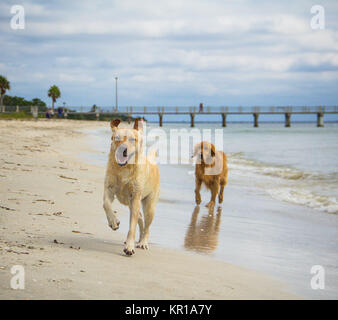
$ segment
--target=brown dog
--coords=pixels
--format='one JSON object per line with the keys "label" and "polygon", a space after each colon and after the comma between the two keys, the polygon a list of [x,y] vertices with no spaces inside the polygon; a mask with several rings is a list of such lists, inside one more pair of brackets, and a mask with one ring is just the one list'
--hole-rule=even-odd
{"label": "brown dog", "polygon": [[216,151],[215,146],[209,142],[204,141],[194,146],[194,150],[193,157],[197,157],[196,161],[195,172],[195,200],[197,205],[201,204],[201,200],[200,189],[203,182],[211,192],[211,200],[206,206],[210,208],[213,208],[215,204],[217,194],[219,191],[218,199],[219,203],[223,203],[223,194],[224,188],[227,183],[228,172],[226,154],[222,151]]}
{"label": "brown dog", "polygon": [[[149,229],[155,214],[155,207],[159,198],[160,186],[160,180],[159,171],[157,165],[151,162],[144,156],[143,149],[143,121],[136,120],[133,129],[119,128],[120,120],[116,119],[111,121],[112,135],[112,141],[106,173],[104,188],[104,208],[106,213],[109,226],[114,230],[118,229],[120,223],[117,218],[116,214],[112,209],[112,203],[115,197],[123,204],[129,207],[130,211],[130,223],[129,230],[124,250],[126,255],[131,255],[135,253],[135,241],[136,225],[139,224],[140,238],[137,247],[144,249],[148,249],[148,245]],[[141,203],[143,208],[144,222],[140,211]]]}

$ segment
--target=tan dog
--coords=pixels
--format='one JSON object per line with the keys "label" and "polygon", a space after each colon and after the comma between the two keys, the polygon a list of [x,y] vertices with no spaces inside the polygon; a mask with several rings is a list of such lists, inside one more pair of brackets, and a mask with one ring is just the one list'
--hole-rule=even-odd
{"label": "tan dog", "polygon": [[[148,249],[148,245],[149,229],[155,214],[155,207],[159,197],[160,187],[160,180],[159,171],[157,165],[150,162],[143,154],[143,121],[135,120],[134,129],[118,128],[120,120],[116,119],[111,121],[112,135],[112,141],[106,173],[104,188],[104,208],[106,213],[109,226],[114,230],[118,229],[120,223],[115,213],[112,209],[112,202],[116,196],[120,203],[124,204],[130,208],[130,223],[129,230],[124,250],[126,255],[131,255],[135,253],[135,241],[136,225],[139,224],[140,238],[137,247],[144,249]],[[143,209],[144,225],[140,210],[141,204]]]}
{"label": "tan dog", "polygon": [[201,204],[201,200],[200,189],[203,182],[211,192],[211,200],[206,206],[210,208],[213,208],[215,204],[217,194],[219,191],[218,199],[221,204],[223,201],[223,194],[224,188],[227,183],[228,172],[226,154],[222,151],[216,151],[215,146],[209,142],[204,141],[194,146],[194,150],[193,157],[197,157],[196,161],[195,172],[195,200],[197,205]]}

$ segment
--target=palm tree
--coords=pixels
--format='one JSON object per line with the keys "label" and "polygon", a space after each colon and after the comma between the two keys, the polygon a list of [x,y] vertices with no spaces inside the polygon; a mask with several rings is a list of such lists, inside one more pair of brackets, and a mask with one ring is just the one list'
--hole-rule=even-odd
{"label": "palm tree", "polygon": [[50,87],[48,91],[48,97],[51,97],[52,99],[52,108],[54,111],[54,103],[55,103],[57,99],[61,97],[61,93],[59,89],[56,85],[54,85]]}
{"label": "palm tree", "polygon": [[10,90],[10,83],[7,79],[7,78],[1,75],[0,76],[0,106],[1,111],[4,111],[3,103],[3,99],[6,92],[6,90]]}

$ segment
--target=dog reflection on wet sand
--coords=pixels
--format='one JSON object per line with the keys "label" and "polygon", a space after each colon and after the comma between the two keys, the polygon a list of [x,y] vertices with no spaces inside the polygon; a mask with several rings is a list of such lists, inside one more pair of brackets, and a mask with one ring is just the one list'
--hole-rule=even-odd
{"label": "dog reflection on wet sand", "polygon": [[186,249],[200,252],[205,253],[211,253],[217,248],[218,244],[218,237],[220,226],[222,209],[220,206],[217,210],[217,214],[214,216],[213,209],[209,209],[208,215],[202,215],[199,221],[198,217],[201,206],[196,206],[193,212],[189,226],[186,233],[184,246]]}

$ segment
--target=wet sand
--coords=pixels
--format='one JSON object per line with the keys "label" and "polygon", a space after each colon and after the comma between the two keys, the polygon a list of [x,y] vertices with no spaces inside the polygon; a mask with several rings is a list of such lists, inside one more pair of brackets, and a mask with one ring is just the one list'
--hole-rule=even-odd
{"label": "wet sand", "polygon": [[[182,253],[153,244],[148,252],[137,248],[136,256],[126,257],[122,252],[125,234],[120,232],[112,232],[105,221],[105,214],[102,208],[102,199],[104,168],[81,161],[80,154],[93,152],[88,143],[88,138],[81,130],[107,127],[108,123],[102,122],[53,120],[49,121],[0,121],[0,231],[0,299],[277,299],[296,298],[284,284],[260,273],[191,253]],[[25,269],[25,290],[10,289],[11,269],[13,265],[22,265]],[[114,210],[125,211],[116,202]],[[154,219],[162,219],[159,213]]]}

